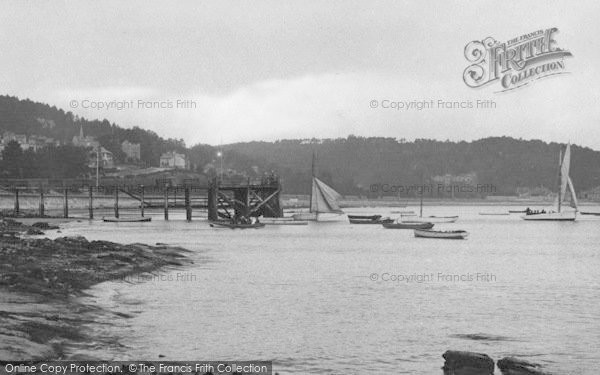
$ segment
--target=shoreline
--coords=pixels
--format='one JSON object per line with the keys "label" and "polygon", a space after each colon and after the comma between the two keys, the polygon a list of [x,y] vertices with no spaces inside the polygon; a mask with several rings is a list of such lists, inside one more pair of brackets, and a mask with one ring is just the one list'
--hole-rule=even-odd
{"label": "shoreline", "polygon": [[10,219],[0,219],[0,361],[50,360],[69,359],[68,348],[91,339],[82,331],[82,325],[93,320],[99,308],[79,302],[78,297],[85,296],[88,288],[101,282],[121,279],[170,267],[183,267],[191,262],[188,257],[189,250],[162,244],[153,246],[138,243],[125,245],[106,241],[89,241],[82,236],[62,237],[53,240],[46,238],[23,236],[30,229],[39,230],[39,226],[29,226]]}

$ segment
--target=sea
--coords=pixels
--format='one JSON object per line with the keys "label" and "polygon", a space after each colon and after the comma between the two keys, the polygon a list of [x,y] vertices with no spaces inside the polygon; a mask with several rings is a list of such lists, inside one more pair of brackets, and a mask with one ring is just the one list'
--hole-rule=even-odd
{"label": "sea", "polygon": [[[202,214],[187,223],[182,214],[172,212],[167,222],[159,212],[150,213],[154,220],[147,223],[110,223],[82,220],[64,224],[60,232],[50,236],[82,235],[91,240],[108,240],[123,243],[164,243],[189,249],[193,264],[94,285],[83,299],[103,309],[84,329],[98,340],[71,349],[77,354],[116,360],[272,360],[274,372],[281,374],[441,374],[445,350],[462,350],[485,353],[497,360],[506,356],[518,356],[558,374],[597,374],[600,357],[600,217],[582,216],[575,222],[534,222],[521,220],[520,214],[484,215],[480,213],[506,213],[511,206],[428,206],[423,215],[460,215],[456,223],[436,224],[435,228],[470,232],[466,240],[416,238],[411,230],[391,230],[378,225],[352,225],[343,217],[336,221],[297,226],[267,226],[261,229],[239,230],[211,228]],[[347,213],[400,216],[390,212],[417,208],[348,208]]]}

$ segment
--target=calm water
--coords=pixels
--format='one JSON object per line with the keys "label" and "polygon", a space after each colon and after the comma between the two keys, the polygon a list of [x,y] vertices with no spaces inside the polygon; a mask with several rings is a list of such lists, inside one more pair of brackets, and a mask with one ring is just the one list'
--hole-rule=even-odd
{"label": "calm water", "polygon": [[[447,349],[467,350],[487,353],[496,360],[507,355],[523,355],[560,373],[595,374],[600,357],[600,219],[585,218],[575,223],[525,222],[517,216],[479,216],[480,211],[506,211],[500,207],[427,207],[426,214],[460,214],[459,222],[436,226],[469,230],[469,240],[457,241],[414,238],[411,230],[386,230],[378,226],[349,225],[346,221],[295,226],[269,226],[260,230],[236,231],[210,228],[205,221],[162,221],[159,215],[150,223],[140,225],[88,222],[70,223],[61,235],[82,234],[91,239],[180,245],[192,250],[195,263],[187,268],[162,272],[159,279],[101,283],[92,290],[94,303],[128,316],[107,315],[88,327],[99,337],[118,337],[121,345],[100,344],[79,350],[107,359],[155,359],[161,354],[172,360],[272,359],[279,374],[304,373],[340,374],[381,373],[441,374],[442,354]],[[448,277],[472,274],[473,281],[448,281]],[[394,275],[414,275],[410,282],[389,280]],[[351,212],[386,213],[389,209],[347,210]],[[481,334],[481,340],[470,339],[470,334]]]}

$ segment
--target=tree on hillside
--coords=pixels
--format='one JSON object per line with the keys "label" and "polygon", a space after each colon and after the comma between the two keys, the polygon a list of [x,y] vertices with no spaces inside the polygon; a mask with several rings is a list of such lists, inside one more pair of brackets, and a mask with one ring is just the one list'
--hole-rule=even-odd
{"label": "tree on hillside", "polygon": [[12,178],[22,178],[23,167],[22,163],[23,159],[23,151],[19,143],[13,140],[8,143],[2,153],[2,172],[5,177]]}

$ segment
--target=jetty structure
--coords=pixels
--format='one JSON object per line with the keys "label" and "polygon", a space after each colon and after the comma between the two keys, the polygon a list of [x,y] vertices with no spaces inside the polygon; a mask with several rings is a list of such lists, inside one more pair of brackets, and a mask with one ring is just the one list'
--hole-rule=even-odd
{"label": "jetty structure", "polygon": [[[165,221],[169,219],[169,213],[176,209],[184,209],[186,220],[191,221],[193,210],[206,211],[207,219],[213,221],[238,217],[262,217],[277,218],[284,217],[280,197],[282,186],[280,179],[275,175],[267,178],[230,180],[214,177],[206,183],[200,183],[187,181],[177,185],[158,183],[152,186],[136,185],[125,183],[96,186],[96,182],[92,180],[0,180],[0,194],[5,197],[11,197],[14,201],[13,216],[27,215],[37,217],[55,216],[69,218],[73,209],[86,211],[89,219],[94,219],[95,213],[102,210],[106,213],[106,201],[112,202],[114,213],[114,219],[119,219],[123,210],[131,214],[131,202],[128,209],[123,204],[123,197],[135,202],[134,209],[141,219],[145,217],[147,209],[163,209]],[[33,200],[37,203],[36,208],[32,209]],[[26,200],[28,208],[23,207]],[[102,200],[103,204],[99,205],[98,200]]]}

